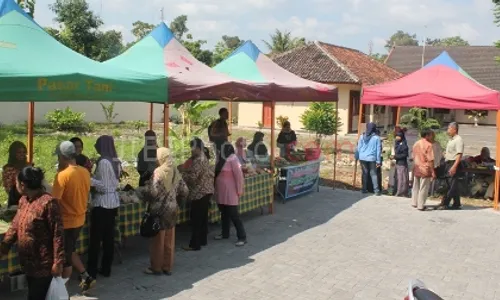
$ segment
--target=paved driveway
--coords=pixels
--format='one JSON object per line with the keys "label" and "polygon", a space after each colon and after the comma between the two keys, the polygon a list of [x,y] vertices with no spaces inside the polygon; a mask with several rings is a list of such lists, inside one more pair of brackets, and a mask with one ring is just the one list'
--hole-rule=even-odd
{"label": "paved driveway", "polygon": [[[348,300],[403,299],[409,278],[419,278],[436,291],[445,299],[462,300],[486,299],[491,300],[500,299],[500,262],[499,215],[490,209],[435,212],[419,212],[411,209],[409,200],[389,197],[369,197],[362,199],[359,193],[322,188],[319,192],[276,206],[277,214],[261,216],[257,214],[244,217],[250,243],[245,248],[235,248],[231,242],[211,242],[207,248],[195,253],[178,252],[173,277],[149,277],[140,273],[147,265],[147,248],[143,240],[139,238],[130,241],[128,248],[124,250],[124,264],[115,266],[112,279],[100,279],[94,293],[98,299],[172,299],[176,300],[249,299],[323,299]],[[0,294],[2,300],[21,299],[22,294]],[[177,240],[183,245],[187,239],[187,231],[180,229]],[[218,231],[213,228],[212,236]]]}

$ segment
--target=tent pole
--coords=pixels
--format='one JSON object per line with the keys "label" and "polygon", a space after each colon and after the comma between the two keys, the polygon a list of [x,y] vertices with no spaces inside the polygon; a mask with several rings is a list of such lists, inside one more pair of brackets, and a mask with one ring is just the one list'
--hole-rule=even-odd
{"label": "tent pole", "polygon": [[150,103],[149,108],[149,121],[148,128],[149,130],[153,130],[153,122],[154,108],[154,104],[152,103]]}
{"label": "tent pole", "polygon": [[399,126],[400,124],[401,111],[401,107],[399,105],[397,108],[396,118],[396,122],[395,126]]}
{"label": "tent pole", "polygon": [[[229,130],[230,134],[232,132],[233,110],[233,105],[232,100],[233,99],[229,98],[228,105],[228,114]],[[230,137],[229,135],[228,140],[231,141],[231,136]]]}
{"label": "tent pole", "polygon": [[[500,167],[500,110],[497,111],[496,122],[496,168]],[[495,210],[499,210],[500,186],[500,179],[499,172],[497,171],[495,172],[494,189],[494,203],[493,207]]]}
{"label": "tent pole", "polygon": [[29,102],[28,109],[28,116],[27,129],[28,139],[27,143],[28,157],[28,163],[32,164],[33,163],[34,149],[33,145],[34,139],[34,119],[35,103],[33,102]]}
{"label": "tent pole", "polygon": [[[275,172],[275,149],[276,145],[275,136],[275,101],[272,101],[271,110],[271,117],[272,121],[271,126],[271,159],[270,163],[271,167],[271,171],[274,176]],[[269,207],[269,211],[272,215],[274,212],[274,195],[273,198],[272,202]]]}
{"label": "tent pole", "polygon": [[[337,158],[338,152],[337,154],[338,144],[338,128],[336,124],[336,127],[334,139],[334,150],[333,165],[334,163],[333,170],[333,182],[332,186],[334,190],[335,189],[336,179],[336,172],[337,162]],[[335,121],[337,125],[338,119],[338,100],[335,104],[335,116],[336,120]]]}
{"label": "tent pole", "polygon": [[164,147],[168,148],[169,146],[169,141],[168,143],[169,137],[169,105],[166,103],[165,102],[163,113],[164,113],[163,117],[164,123],[164,143],[163,141]]}
{"label": "tent pole", "polygon": [[[363,105],[360,100],[359,112],[358,123],[357,131],[358,131],[355,149],[356,152],[357,150],[357,143],[361,134],[361,127],[362,121],[363,115],[362,117],[363,111]],[[359,161],[355,160],[354,171],[353,183],[352,185],[354,189],[356,187],[357,171],[357,166],[358,162]]]}

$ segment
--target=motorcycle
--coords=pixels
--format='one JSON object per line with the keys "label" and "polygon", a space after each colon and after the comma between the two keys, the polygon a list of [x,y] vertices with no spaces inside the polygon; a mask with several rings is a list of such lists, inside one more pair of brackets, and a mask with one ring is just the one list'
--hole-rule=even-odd
{"label": "motorcycle", "polygon": [[432,291],[428,289],[422,281],[418,280],[411,280],[409,283],[408,292],[408,296],[405,297],[404,300],[445,300],[439,296]]}

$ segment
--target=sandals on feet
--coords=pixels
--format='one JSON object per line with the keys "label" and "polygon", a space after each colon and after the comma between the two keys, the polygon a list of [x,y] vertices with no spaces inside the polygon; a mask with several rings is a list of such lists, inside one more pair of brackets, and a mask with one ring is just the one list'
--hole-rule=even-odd
{"label": "sandals on feet", "polygon": [[143,271],[144,274],[149,275],[153,275],[158,276],[163,274],[163,272],[155,271],[150,268],[152,267],[150,267]]}

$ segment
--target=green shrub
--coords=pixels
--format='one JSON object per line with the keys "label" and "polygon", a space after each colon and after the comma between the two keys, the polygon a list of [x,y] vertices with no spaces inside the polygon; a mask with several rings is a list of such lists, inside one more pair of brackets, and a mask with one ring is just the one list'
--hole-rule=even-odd
{"label": "green shrub", "polygon": [[335,134],[339,130],[342,125],[339,118],[336,114],[335,108],[334,104],[326,102],[313,102],[305,112],[301,116],[301,121],[305,129],[314,132],[319,140],[324,136],[329,136]]}
{"label": "green shrub", "polygon": [[107,104],[100,103],[102,110],[105,116],[106,122],[109,123],[114,123],[115,118],[120,114],[116,113],[115,112],[114,108],[115,106],[115,102],[110,102],[112,103],[105,105]]}
{"label": "green shrub", "polygon": [[51,126],[53,128],[60,131],[81,131],[86,129],[84,118],[86,113],[80,112],[75,112],[68,107],[63,110],[59,109],[49,112],[45,116],[45,118]]}

